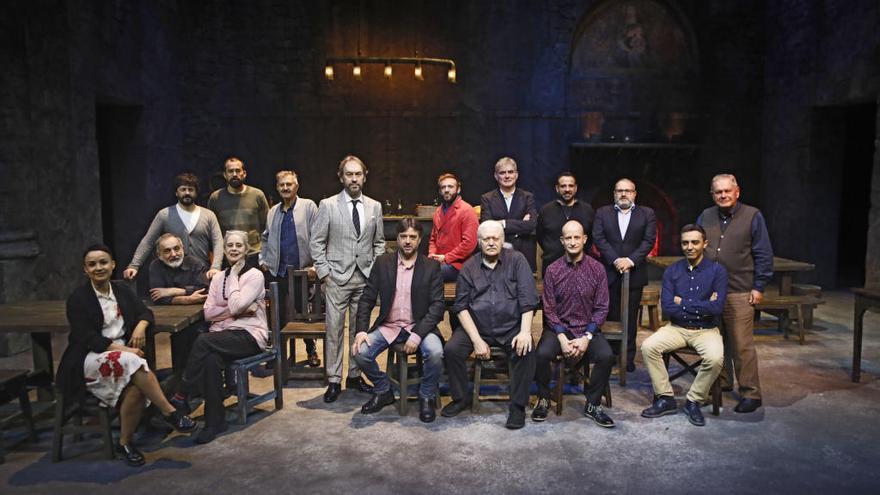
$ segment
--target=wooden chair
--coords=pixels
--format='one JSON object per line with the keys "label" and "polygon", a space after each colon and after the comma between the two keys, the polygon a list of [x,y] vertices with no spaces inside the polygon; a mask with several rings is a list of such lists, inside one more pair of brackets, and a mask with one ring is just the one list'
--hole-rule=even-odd
{"label": "wooden chair", "polygon": [[[391,382],[392,388],[397,387],[399,391],[399,399],[397,404],[397,408],[400,416],[407,416],[409,407],[408,402],[411,399],[418,399],[417,395],[410,396],[408,388],[412,385],[417,385],[421,383],[422,363],[422,359],[421,352],[418,351],[411,355],[409,355],[405,352],[403,343],[398,343],[391,346],[387,351],[387,359],[386,368],[389,380]],[[415,357],[414,361],[409,360],[411,356]]]}
{"label": "wooden chair", "polygon": [[626,358],[629,345],[635,345],[635,342],[628,342],[628,335],[625,329],[627,328],[629,316],[628,308],[630,303],[629,298],[630,276],[630,272],[624,272],[621,287],[621,293],[620,297],[621,303],[621,322],[607,321],[601,327],[602,333],[609,342],[615,341],[620,342],[620,351],[618,355],[618,372],[619,382],[621,386],[626,386]]}
{"label": "wooden chair", "polygon": [[[116,414],[115,409],[107,407],[100,403],[97,398],[87,393],[87,397],[84,403],[67,404],[60,390],[56,388],[54,392],[55,396],[55,403],[54,426],[51,458],[53,463],[62,461],[64,436],[71,433],[73,442],[81,440],[83,433],[98,433],[102,439],[102,451],[105,457],[111,460],[115,458],[114,443],[111,427],[113,418]],[[92,417],[97,419],[97,424],[84,424],[83,417]]]}
{"label": "wooden chair", "polygon": [[[487,360],[475,359],[474,368],[474,374],[472,398],[472,413],[478,413],[480,409],[480,403],[484,400],[509,400],[509,393],[499,393],[487,395],[481,395],[481,388],[483,385],[502,386],[508,386],[512,375],[512,364],[508,358],[506,353],[502,348],[494,346],[490,346],[491,357]],[[496,366],[494,372],[494,376],[490,378],[483,376],[486,361],[493,361]],[[506,373],[499,368],[498,363],[506,363]]]}
{"label": "wooden chair", "polygon": [[[285,383],[290,379],[321,380],[325,379],[325,367],[310,368],[296,363],[296,339],[303,339],[325,340],[326,333],[321,286],[320,280],[309,281],[307,270],[296,270],[288,266],[288,290],[285,320],[281,330],[281,342],[280,346],[283,365],[283,376]],[[297,287],[299,287],[299,297],[297,297]]]}
{"label": "wooden chair", "polygon": [[[586,360],[582,361],[580,365],[570,364],[564,359],[562,355],[558,355],[553,362],[558,366],[558,371],[555,389],[554,388],[553,399],[556,404],[555,411],[557,416],[561,415],[563,408],[564,386],[567,367],[574,376],[578,376],[579,370],[583,369],[583,381],[582,385],[584,389],[589,385],[590,369],[590,365]],[[607,407],[612,407],[612,399],[611,395],[610,384],[606,383],[603,395],[605,399]]]}
{"label": "wooden chair", "polygon": [[641,326],[645,313],[647,313],[648,319],[648,327],[652,332],[657,330],[661,326],[659,313],[660,301],[660,286],[648,285],[643,288],[638,317],[639,326]]}
{"label": "wooden chair", "polygon": [[[235,407],[238,417],[239,424],[246,424],[248,411],[256,405],[274,398],[276,411],[283,408],[283,384],[282,375],[283,369],[281,353],[279,345],[281,341],[279,295],[277,282],[272,282],[268,290],[270,339],[265,351],[248,357],[239,359],[232,362],[229,369],[234,373],[236,386],[236,394],[238,401]],[[259,395],[254,395],[249,393],[249,371],[260,366],[272,366],[274,385],[272,391]]]}
{"label": "wooden chair", "polygon": [[[34,422],[26,382],[29,372],[26,370],[0,370],[0,403],[4,403],[15,399],[19,400],[20,412],[11,416],[0,420],[0,425],[4,426],[13,422],[20,416],[24,421],[27,434],[26,440],[33,442],[36,441],[36,436]],[[4,462],[4,449],[0,445],[0,463]]]}
{"label": "wooden chair", "polygon": [[[686,347],[666,353],[662,356],[668,372],[670,357],[682,366],[682,369],[668,376],[671,382],[685,375],[689,374],[695,377],[702,362],[696,350],[690,347]],[[712,414],[718,417],[722,403],[722,394],[719,376],[713,383],[710,390],[710,397],[712,405]],[[696,360],[689,362],[684,358],[685,356],[691,358],[696,357]]]}

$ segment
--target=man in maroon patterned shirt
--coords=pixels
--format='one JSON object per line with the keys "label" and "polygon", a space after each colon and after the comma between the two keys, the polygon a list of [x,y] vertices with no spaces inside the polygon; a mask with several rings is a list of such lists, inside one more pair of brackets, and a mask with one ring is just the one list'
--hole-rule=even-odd
{"label": "man in maroon patterned shirt", "polygon": [[584,254],[587,237],[581,224],[572,219],[563,225],[560,239],[566,254],[548,267],[544,276],[543,295],[543,308],[546,324],[537,348],[535,377],[538,388],[538,402],[531,416],[533,421],[545,421],[548,413],[550,395],[551,361],[561,353],[569,363],[595,363],[590,375],[589,386],[585,389],[586,403],[583,413],[602,427],[611,428],[615,423],[604,411],[600,403],[602,394],[607,384],[614,361],[613,351],[601,332],[600,326],[604,323],[608,312],[609,298],[606,272],[601,263]]}

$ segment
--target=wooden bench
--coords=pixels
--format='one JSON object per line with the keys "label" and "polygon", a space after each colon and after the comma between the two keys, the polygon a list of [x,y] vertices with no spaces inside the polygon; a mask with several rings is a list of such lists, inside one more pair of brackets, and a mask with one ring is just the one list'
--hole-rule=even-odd
{"label": "wooden bench", "polygon": [[[811,296],[821,300],[822,294],[821,287],[817,285],[805,284],[792,284],[792,295]],[[813,328],[813,311],[816,306],[806,306],[804,312],[804,328],[808,330]]]}
{"label": "wooden bench", "polygon": [[799,340],[799,344],[804,345],[804,336],[805,326],[804,315],[806,306],[812,308],[820,304],[824,304],[824,300],[816,298],[812,296],[794,295],[771,295],[766,293],[761,303],[755,305],[755,310],[760,311],[766,311],[770,312],[775,311],[780,312],[779,317],[779,327],[782,331],[785,339],[788,339],[788,328],[794,316],[796,317]]}

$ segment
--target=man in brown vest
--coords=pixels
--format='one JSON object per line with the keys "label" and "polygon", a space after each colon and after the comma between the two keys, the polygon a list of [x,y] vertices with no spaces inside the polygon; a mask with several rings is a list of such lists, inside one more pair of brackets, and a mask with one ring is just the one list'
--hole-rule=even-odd
{"label": "man in brown vest", "polygon": [[712,178],[710,192],[716,205],[703,211],[696,222],[706,230],[709,245],[706,254],[709,258],[720,263],[727,269],[729,277],[727,298],[722,316],[725,338],[725,351],[731,354],[741,399],[734,411],[741,413],[754,412],[762,404],[758,368],[758,361],[753,339],[754,313],[753,305],[761,302],[764,290],[773,275],[773,253],[765,221],[759,209],[738,202],[740,190],[735,177],[730,174],[719,174]]}

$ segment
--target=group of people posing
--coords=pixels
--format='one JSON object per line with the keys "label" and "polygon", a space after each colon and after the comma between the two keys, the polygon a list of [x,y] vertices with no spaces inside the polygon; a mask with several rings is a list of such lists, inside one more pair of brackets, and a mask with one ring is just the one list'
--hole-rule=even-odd
{"label": "group of people posing", "polygon": [[[144,332],[153,319],[149,310],[126,286],[108,281],[116,264],[106,246],[91,246],[84,254],[84,269],[90,281],[67,300],[72,336],[57,377],[70,397],[81,398],[86,388],[108,405],[120,407],[123,426],[119,450],[131,465],[143,464],[143,457],[130,440],[145,403],[151,400],[177,430],[192,431],[188,400],[200,394],[205,400],[205,423],[194,439],[206,443],[227,428],[223,406],[224,368],[229,361],[264,350],[268,335],[263,286],[277,280],[284,300],[292,270],[308,270],[326,300],[326,333],[323,356],[328,384],[322,400],[334,403],[345,388],[370,395],[360,411],[370,415],[395,402],[389,379],[377,364],[377,355],[396,343],[409,354],[421,353],[423,370],[419,393],[419,418],[426,423],[436,420],[440,380],[445,365],[451,399],[440,414],[450,418],[469,408],[467,358],[491,359],[493,348],[506,354],[511,367],[507,428],[523,428],[533,380],[539,392],[530,418],[544,422],[550,406],[551,362],[559,358],[576,365],[592,365],[583,414],[605,428],[615,424],[599,403],[615,362],[615,351],[601,332],[607,318],[620,319],[622,274],[630,272],[629,349],[624,359],[627,371],[635,371],[637,304],[648,281],[646,259],[656,241],[656,218],[651,208],[636,204],[636,184],[621,178],[612,188],[613,204],[597,209],[577,199],[576,176],[565,171],[556,178],[557,198],[537,211],[533,195],[517,186],[517,163],[510,157],[500,158],[493,169],[498,188],[481,195],[479,213],[461,198],[461,181],[449,172],[437,178],[441,203],[434,214],[427,257],[418,251],[424,234],[420,223],[409,216],[398,221],[396,250],[386,253],[381,203],[363,194],[369,169],[360,158],[348,155],[339,163],[337,174],[343,190],[317,204],[299,196],[299,178],[294,171],[278,171],[275,184],[281,201],[270,208],[263,192],[244,183],[247,173],[241,159],[230,157],[223,166],[227,186],[212,193],[205,209],[196,205],[198,178],[182,173],[175,180],[177,203],[159,211],[123,274],[132,280],[154,251],[157,257],[149,267],[150,296],[155,304],[204,304],[207,327],[172,336],[172,350],[183,375],[177,392],[166,401],[143,357]],[[710,181],[714,205],[681,230],[682,259],[664,272],[660,304],[670,322],[642,342],[641,353],[656,395],[642,416],[651,418],[679,411],[663,361],[663,354],[690,345],[703,359],[683,409],[692,424],[705,425],[700,409],[725,362],[725,352],[731,357],[740,399],[734,411],[748,414],[762,405],[753,335],[753,311],[772,275],[772,251],[761,211],[738,201],[740,192],[735,176],[723,173]],[[452,335],[446,342],[437,327],[446,309],[443,283],[455,281],[457,293],[450,314]],[[536,290],[536,242],[542,246],[543,292]],[[543,332],[536,345],[531,332],[533,316],[542,308]],[[306,353],[311,366],[322,364],[314,342],[307,342]],[[351,349],[347,373],[343,375],[345,348]],[[378,303],[378,318],[369,321]]]}

